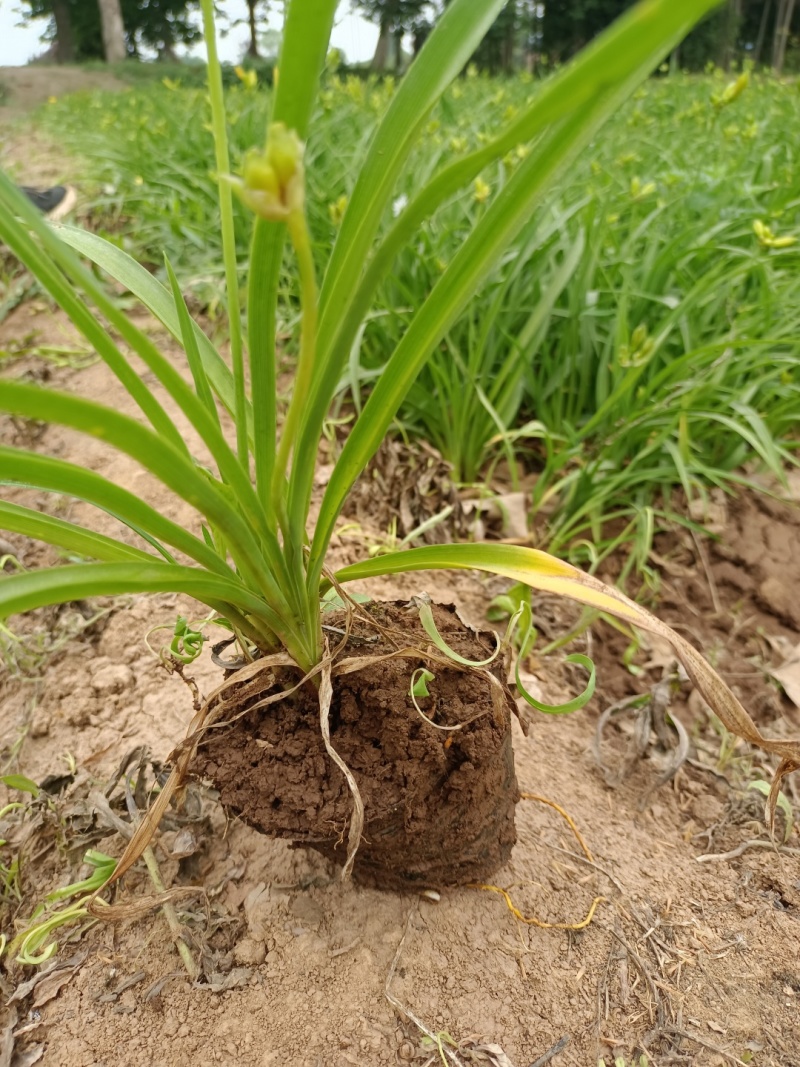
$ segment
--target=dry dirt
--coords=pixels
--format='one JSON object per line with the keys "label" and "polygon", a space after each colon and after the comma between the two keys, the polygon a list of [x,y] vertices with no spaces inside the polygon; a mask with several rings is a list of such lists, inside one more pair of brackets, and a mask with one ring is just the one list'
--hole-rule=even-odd
{"label": "dry dirt", "polygon": [[104,70],[88,70],[81,66],[34,64],[20,67],[0,67],[0,85],[5,91],[0,107],[0,120],[11,117],[15,118],[46,102],[53,96],[57,97],[78,91],[105,90],[119,90],[125,88],[125,83]]}
{"label": "dry dirt", "polygon": [[[764,758],[716,731],[701,701],[685,682],[670,693],[670,710],[690,731],[690,756],[670,782],[647,794],[673,757],[652,732],[645,757],[625,762],[634,731],[633,712],[619,711],[603,733],[604,776],[592,749],[600,713],[674,675],[675,663],[666,647],[645,644],[624,667],[629,640],[601,621],[571,647],[592,653],[599,666],[598,692],[586,710],[561,719],[531,714],[529,736],[513,726],[518,785],[566,808],[592,851],[588,862],[557,811],[534,800],[521,801],[517,810],[517,842],[509,862],[493,879],[534,924],[517,920],[499,894],[479,888],[443,891],[440,900],[343,884],[325,858],[269,839],[224,813],[211,792],[189,795],[194,845],[178,848],[179,822],[170,822],[156,849],[167,884],[200,886],[204,896],[178,905],[186,939],[205,970],[201,984],[188,982],[161,914],[91,928],[59,954],[73,964],[3,1010],[0,1063],[49,1067],[135,1067],[156,1062],[176,1067],[240,1064],[244,1067],[370,1067],[443,1062],[412,1019],[460,1044],[459,1062],[497,1067],[586,1067],[648,1050],[650,1065],[800,1067],[800,841],[796,827],[781,853],[771,847],[761,821],[762,797],[745,786],[772,771]],[[76,768],[64,781],[58,839],[23,854],[21,919],[48,890],[78,878],[80,826],[100,849],[119,856],[124,841],[104,828],[86,794],[109,782],[124,755],[142,744],[162,763],[189,726],[193,697],[180,678],[165,673],[144,643],[153,626],[171,627],[179,611],[199,619],[203,609],[182,597],[125,597],[42,611],[12,622],[24,645],[7,645],[0,688],[0,767],[38,780]],[[659,613],[703,649],[770,735],[800,734],[800,709],[769,676],[800,646],[800,512],[797,506],[747,494],[736,500],[714,499],[703,516],[719,540],[699,539],[681,529],[660,537],[652,561],[661,581]],[[3,373],[28,376],[130,410],[126,399],[102,365],[86,363],[85,347],[64,318],[41,299],[20,304],[0,324],[0,351],[17,353]],[[3,419],[0,438],[84,465],[137,492],[178,522],[192,519],[130,460],[59,427]],[[378,598],[406,600],[424,591],[442,603],[455,602],[465,622],[484,628],[487,602],[504,584],[465,572],[374,581],[361,589]],[[524,676],[549,701],[578,693],[584,682],[562,658],[569,647],[544,658],[534,650]],[[335,563],[350,562],[386,535],[384,527],[369,528],[369,492],[359,491],[350,527],[334,541]],[[131,539],[112,517],[58,496],[15,488],[9,497]],[[548,598],[534,600],[541,647],[573,627],[580,612]],[[57,562],[56,552],[9,534],[0,546],[30,568]],[[207,651],[187,671],[206,694],[222,680]],[[132,871],[118,897],[132,901],[153,890],[144,876]],[[7,995],[35,972],[4,962],[1,984]],[[581,924],[600,896],[592,921],[576,931],[556,924]],[[197,455],[203,451],[178,419]],[[797,785],[786,786],[798,811]],[[158,648],[168,631],[150,636]]]}

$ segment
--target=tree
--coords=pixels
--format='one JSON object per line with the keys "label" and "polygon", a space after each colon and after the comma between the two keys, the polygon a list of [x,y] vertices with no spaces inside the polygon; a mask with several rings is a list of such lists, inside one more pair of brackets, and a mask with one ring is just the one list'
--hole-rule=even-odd
{"label": "tree", "polygon": [[266,20],[269,8],[269,0],[246,0],[247,8],[247,19],[236,19],[231,22],[231,26],[237,26],[247,22],[249,30],[249,40],[245,56],[257,59],[262,58],[259,46],[259,38],[258,25],[259,19]]}
{"label": "tree", "polygon": [[120,0],[98,0],[104,52],[106,61],[110,63],[124,60],[127,54],[123,21]]}
{"label": "tree", "polygon": [[778,0],[772,55],[772,66],[779,74],[782,70],[784,65],[786,50],[795,8],[795,0]]}
{"label": "tree", "polygon": [[75,61],[75,45],[73,35],[69,0],[53,0],[53,15],[55,26],[55,56],[58,63],[70,63]]}
{"label": "tree", "polygon": [[557,61],[562,61],[570,57],[612,22],[625,10],[632,5],[633,0],[547,0],[544,4],[543,33],[542,47],[550,58]]}
{"label": "tree", "polygon": [[121,0],[126,29],[128,51],[133,55],[137,55],[143,46],[151,48],[163,59],[176,60],[175,47],[179,44],[190,44],[202,38],[202,32],[188,17],[195,0]]}
{"label": "tree", "polygon": [[516,0],[509,0],[492,25],[476,51],[473,60],[479,67],[495,74],[499,72],[510,73],[513,69],[515,44],[519,22],[519,12]]}
{"label": "tree", "polygon": [[402,60],[401,44],[403,36],[407,33],[415,34],[415,27],[419,27],[424,12],[431,7],[429,0],[357,0],[358,6],[368,19],[379,25],[379,37],[372,63],[373,70],[382,71],[391,66],[400,68]]}
{"label": "tree", "polygon": [[[115,33],[115,56],[120,57],[119,33],[124,43],[121,55],[137,56],[143,47],[152,48],[163,58],[174,58],[174,46],[179,43],[192,43],[202,34],[189,18],[190,9],[196,5],[196,0],[25,0],[24,19],[48,19],[43,40],[53,42],[57,62],[67,62],[108,58],[104,25],[108,24],[110,33]],[[101,19],[101,2],[104,6],[106,24]],[[109,4],[119,10],[111,12]],[[121,14],[121,28],[117,19]]]}

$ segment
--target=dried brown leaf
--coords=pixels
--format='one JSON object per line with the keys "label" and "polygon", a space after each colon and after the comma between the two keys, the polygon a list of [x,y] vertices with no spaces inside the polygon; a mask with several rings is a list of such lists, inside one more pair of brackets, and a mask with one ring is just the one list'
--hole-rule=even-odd
{"label": "dried brown leaf", "polygon": [[771,670],[770,674],[781,684],[790,700],[794,703],[796,707],[800,709],[800,643],[792,651],[784,663],[778,668]]}
{"label": "dried brown leaf", "polygon": [[115,922],[139,918],[167,904],[171,904],[204,894],[205,890],[201,887],[175,887],[163,893],[143,897],[124,904],[110,905],[97,898],[91,901],[88,908],[91,915],[104,921]]}

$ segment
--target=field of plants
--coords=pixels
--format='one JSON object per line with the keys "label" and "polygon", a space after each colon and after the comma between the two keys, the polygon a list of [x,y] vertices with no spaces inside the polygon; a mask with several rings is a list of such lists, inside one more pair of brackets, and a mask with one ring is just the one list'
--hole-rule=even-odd
{"label": "field of plants", "polygon": [[[798,1063],[800,668],[800,93],[797,81],[751,70],[679,72],[675,48],[714,0],[649,0],[633,7],[564,68],[492,79],[469,61],[503,7],[501,0],[451,0],[402,78],[341,74],[328,42],[337,0],[291,0],[273,84],[217,60],[213,0],[201,0],[208,67],[143,65],[103,72],[103,90],[74,92],[81,69],[0,74],[13,109],[16,85],[51,96],[43,107],[0,114],[0,967],[0,1067],[136,1065],[279,1067],[666,1067],[792,1067]],[[70,179],[79,205],[69,221],[51,224],[18,186]]]}
{"label": "field of plants", "polygon": [[[563,554],[580,538],[603,545],[603,523],[613,516],[631,524],[626,534],[646,557],[656,515],[670,511],[675,487],[689,498],[746,477],[742,469],[757,464],[778,474],[795,451],[800,392],[800,170],[791,130],[798,121],[800,99],[795,84],[759,75],[728,102],[725,74],[650,78],[537,210],[423,372],[400,411],[398,431],[428,440],[452,464],[457,481],[474,484],[504,457],[513,479],[537,472],[531,517],[540,542]],[[219,304],[223,275],[211,134],[204,91],[167,80],[126,93],[68,97],[47,107],[42,122],[83,166],[91,224],[162,276],[166,253],[183,285],[213,315]],[[357,406],[406,330],[407,321],[526,151],[519,145],[425,223],[411,230],[356,343],[339,395]],[[326,262],[364,150],[395,89],[391,78],[378,82],[327,74],[308,150],[309,220],[318,262]],[[432,117],[395,196],[395,215],[446,161],[481,147],[498,120],[509,122],[538,92],[531,77],[492,80],[472,70],[451,87]],[[257,85],[239,85],[227,96],[233,155],[236,160],[262,138],[271,96]],[[282,278],[281,330],[291,354],[298,280],[287,263]],[[239,268],[246,270],[250,221],[244,205],[235,205]]]}

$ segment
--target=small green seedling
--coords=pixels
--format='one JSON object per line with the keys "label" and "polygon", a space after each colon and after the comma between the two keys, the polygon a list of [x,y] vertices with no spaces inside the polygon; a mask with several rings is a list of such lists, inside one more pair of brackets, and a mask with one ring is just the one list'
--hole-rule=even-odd
{"label": "small green seedling", "polygon": [[[792,806],[790,800],[783,791],[779,791],[777,795],[777,806],[783,812],[784,818],[784,830],[783,839],[784,843],[787,843],[792,833],[794,823]],[[771,788],[768,782],[761,780],[749,782],[748,789],[756,791],[769,798]]]}
{"label": "small green seedling", "polygon": [[[92,868],[92,872],[87,878],[56,890],[49,894],[35,910],[27,923],[8,946],[8,953],[20,964],[38,966],[50,959],[58,949],[58,941],[51,937],[60,928],[90,917],[88,907],[96,892],[104,886],[113,873],[117,860],[90,848],[84,856],[84,863]],[[52,907],[66,900],[72,901],[64,907]]]}
{"label": "small green seedling", "polygon": [[435,680],[435,675],[430,671],[424,668],[418,668],[412,675],[410,690],[410,695],[414,697],[429,697],[428,682]]}

